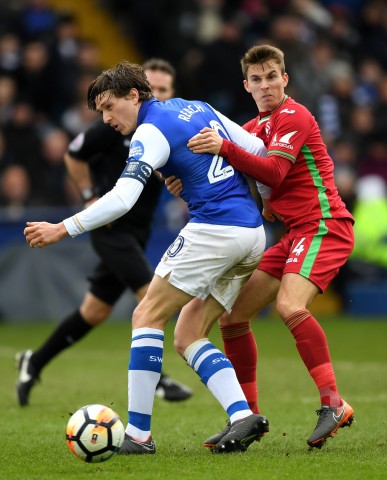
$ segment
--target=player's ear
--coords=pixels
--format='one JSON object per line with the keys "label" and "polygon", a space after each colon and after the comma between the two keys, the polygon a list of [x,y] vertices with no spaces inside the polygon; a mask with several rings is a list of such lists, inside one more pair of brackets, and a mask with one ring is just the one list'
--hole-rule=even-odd
{"label": "player's ear", "polygon": [[249,88],[247,80],[244,80],[243,83],[245,89],[248,93],[252,93],[251,92]]}
{"label": "player's ear", "polygon": [[289,79],[289,77],[287,73],[285,72],[283,76],[284,83],[283,86],[286,87],[288,83]]}
{"label": "player's ear", "polygon": [[128,95],[127,94],[127,98],[134,100],[139,100],[139,93],[137,89],[135,88],[131,88]]}

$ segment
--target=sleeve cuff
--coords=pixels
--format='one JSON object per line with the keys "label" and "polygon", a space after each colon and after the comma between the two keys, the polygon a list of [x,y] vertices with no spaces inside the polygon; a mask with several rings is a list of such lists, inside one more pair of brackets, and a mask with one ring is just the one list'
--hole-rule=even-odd
{"label": "sleeve cuff", "polygon": [[83,233],[86,231],[82,225],[79,221],[76,214],[73,216],[68,218],[64,220],[63,221],[65,227],[67,231],[72,238],[74,238]]}
{"label": "sleeve cuff", "polygon": [[229,140],[225,139],[223,139],[221,147],[219,153],[220,156],[228,158],[226,157],[228,156],[229,144],[231,143]]}

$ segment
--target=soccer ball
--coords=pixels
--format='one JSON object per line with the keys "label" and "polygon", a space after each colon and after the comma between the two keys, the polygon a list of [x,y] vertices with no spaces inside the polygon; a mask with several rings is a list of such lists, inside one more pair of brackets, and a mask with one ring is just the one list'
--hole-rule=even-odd
{"label": "soccer ball", "polygon": [[69,420],[66,429],[66,438],[68,446],[73,454],[83,461],[93,463],[106,461],[110,458],[119,450],[123,443],[125,434],[125,429],[123,424],[118,415],[111,408],[97,404],[83,406],[75,412]]}

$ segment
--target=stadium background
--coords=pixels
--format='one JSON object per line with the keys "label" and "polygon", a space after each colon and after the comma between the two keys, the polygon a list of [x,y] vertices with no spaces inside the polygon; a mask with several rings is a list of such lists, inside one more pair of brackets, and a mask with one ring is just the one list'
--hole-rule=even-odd
{"label": "stadium background", "polygon": [[[22,234],[25,221],[31,219],[59,220],[81,207],[81,200],[66,175],[62,157],[68,142],[94,120],[95,116],[85,108],[85,90],[90,81],[103,69],[124,58],[138,63],[155,56],[169,60],[177,70],[177,95],[187,98],[201,98],[241,124],[256,115],[255,104],[243,88],[239,60],[246,49],[256,42],[272,43],[284,50],[290,82],[286,92],[308,107],[316,117],[335,165],[336,180],[340,193],[350,210],[375,198],[386,208],[387,153],[387,6],[384,0],[163,0],[81,0],[2,0],[0,7],[0,318],[4,321],[58,320],[78,304],[87,286],[85,278],[95,259],[86,236],[76,240],[67,240],[53,249],[31,251],[26,245]],[[367,256],[365,247],[350,261],[322,302],[316,301],[313,308],[327,313],[340,312],[371,315],[387,313],[385,294],[387,290],[387,233],[386,218],[370,218],[368,223],[375,226],[382,255]],[[156,215],[154,232],[148,248],[149,257],[153,265],[187,219],[180,202],[165,192]],[[128,293],[117,306],[114,317],[127,317],[132,300]],[[280,226],[267,225],[270,244],[281,232]],[[380,192],[369,179],[371,175],[382,181]]]}

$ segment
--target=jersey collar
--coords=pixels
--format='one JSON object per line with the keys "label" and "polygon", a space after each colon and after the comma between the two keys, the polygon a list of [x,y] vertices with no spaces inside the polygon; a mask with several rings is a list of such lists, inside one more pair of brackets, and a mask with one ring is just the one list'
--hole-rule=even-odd
{"label": "jersey collar", "polygon": [[152,104],[159,101],[154,97],[152,99],[145,101],[141,104],[139,111],[137,123],[137,126],[141,125],[143,123],[146,116],[148,110],[151,105]]}
{"label": "jersey collar", "polygon": [[278,108],[282,106],[289,97],[289,96],[285,94],[283,98],[279,104],[271,111],[259,113],[258,120],[258,124],[262,123],[264,121],[268,120],[268,119]]}

